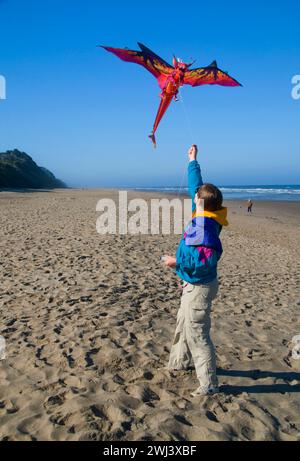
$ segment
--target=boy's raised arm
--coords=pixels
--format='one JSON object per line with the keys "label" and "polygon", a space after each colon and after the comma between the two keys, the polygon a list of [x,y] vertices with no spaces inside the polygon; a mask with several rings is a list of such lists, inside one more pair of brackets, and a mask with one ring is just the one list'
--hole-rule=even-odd
{"label": "boy's raised arm", "polygon": [[[197,160],[198,149],[196,145],[192,145],[188,152],[189,157],[188,176],[188,185],[189,193],[192,199],[192,212],[194,212],[196,208],[196,205],[194,201],[195,195],[197,191],[203,184],[200,166]],[[163,264],[168,267],[173,269],[180,266],[181,262],[176,260],[173,256],[165,255],[162,259]]]}
{"label": "boy's raised arm", "polygon": [[188,152],[189,157],[188,176],[188,187],[189,193],[192,199],[192,210],[194,213],[196,206],[194,200],[195,195],[197,191],[203,184],[200,166],[197,160],[198,149],[196,145],[193,145]]}

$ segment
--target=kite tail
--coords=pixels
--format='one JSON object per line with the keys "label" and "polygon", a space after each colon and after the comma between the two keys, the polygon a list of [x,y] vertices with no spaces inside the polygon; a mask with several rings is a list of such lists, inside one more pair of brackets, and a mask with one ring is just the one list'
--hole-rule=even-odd
{"label": "kite tail", "polygon": [[152,142],[155,148],[156,144],[155,133],[162,118],[170,104],[174,95],[175,94],[169,94],[162,97],[156,117],[154,124],[152,133],[148,136],[152,141]]}
{"label": "kite tail", "polygon": [[153,144],[154,149],[155,148],[157,147],[156,142],[155,134],[152,132],[149,136],[149,137],[151,140]]}

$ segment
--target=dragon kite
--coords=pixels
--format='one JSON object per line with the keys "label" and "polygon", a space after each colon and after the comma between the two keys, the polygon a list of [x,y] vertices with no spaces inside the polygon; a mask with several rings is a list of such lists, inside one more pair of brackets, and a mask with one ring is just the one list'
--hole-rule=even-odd
{"label": "dragon kite", "polygon": [[173,62],[173,66],[169,64],[141,43],[138,43],[141,51],[137,51],[126,49],[114,48],[106,46],[101,47],[117,56],[124,61],[139,64],[148,70],[157,80],[162,91],[160,95],[161,99],[154,124],[152,133],[149,136],[153,143],[154,147],[156,147],[155,133],[162,118],[169,106],[173,98],[177,101],[177,95],[180,87],[186,84],[193,86],[197,86],[209,84],[210,85],[217,84],[217,85],[234,87],[238,86],[242,86],[239,82],[230,76],[225,72],[219,69],[215,60],[209,66],[200,68],[190,69],[194,62],[187,64],[178,59],[174,55]]}

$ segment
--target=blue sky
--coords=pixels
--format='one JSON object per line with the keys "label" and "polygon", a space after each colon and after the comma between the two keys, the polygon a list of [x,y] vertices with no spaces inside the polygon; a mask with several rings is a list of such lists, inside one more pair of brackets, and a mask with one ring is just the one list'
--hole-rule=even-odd
{"label": "blue sky", "polygon": [[[300,72],[300,39],[299,28],[300,6],[298,1],[275,2],[271,1],[232,2],[172,1],[119,1],[109,2],[86,0],[43,1],[0,0],[0,72],[7,80],[7,99],[0,102],[0,151],[17,148],[30,154],[38,164],[48,168],[70,185],[84,187],[180,185],[185,167],[187,147],[193,142],[199,145],[204,180],[221,184],[295,184],[300,182],[300,140],[299,136],[300,102],[291,99],[292,77]],[[159,102],[159,89],[153,76],[140,66],[123,62],[95,45],[100,44],[136,49],[138,40],[170,62],[173,54],[187,61],[194,57],[197,66],[204,66],[217,59],[219,66],[243,83],[243,88],[227,88],[212,86],[194,88],[186,86],[182,90],[182,101],[172,104],[157,131],[158,149],[154,150],[147,136],[151,130]]]}

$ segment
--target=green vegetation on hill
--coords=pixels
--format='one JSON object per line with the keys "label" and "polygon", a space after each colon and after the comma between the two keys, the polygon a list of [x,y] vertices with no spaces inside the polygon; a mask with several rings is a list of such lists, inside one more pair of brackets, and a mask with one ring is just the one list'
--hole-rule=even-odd
{"label": "green vegetation on hill", "polygon": [[54,188],[65,188],[66,186],[63,182],[59,180],[48,170],[46,168],[40,167],[34,162],[30,156],[16,149],[4,153],[0,153],[0,188],[29,188],[36,189],[47,188],[45,189]]}

